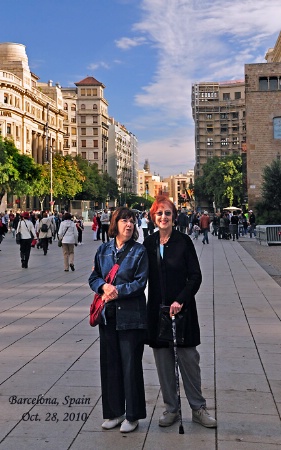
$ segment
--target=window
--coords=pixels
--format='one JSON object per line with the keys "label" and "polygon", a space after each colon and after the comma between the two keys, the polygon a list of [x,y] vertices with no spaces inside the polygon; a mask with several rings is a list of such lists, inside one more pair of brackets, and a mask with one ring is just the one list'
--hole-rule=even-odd
{"label": "window", "polygon": [[98,152],[94,152],[93,155],[94,155],[94,159],[97,160],[98,158]]}
{"label": "window", "polygon": [[71,111],[76,111],[76,104],[73,103],[71,106]]}
{"label": "window", "polygon": [[223,93],[223,100],[230,100],[230,93]]}
{"label": "window", "polygon": [[81,96],[85,96],[85,89],[83,88],[81,88]]}
{"label": "window", "polygon": [[86,152],[81,152],[81,155],[82,159],[86,159]]}
{"label": "window", "polygon": [[99,116],[95,115],[93,117],[93,123],[98,123],[98,117]]}
{"label": "window", "polygon": [[213,138],[207,138],[207,146],[213,146]]}
{"label": "window", "polygon": [[11,134],[11,124],[7,123],[7,134]]}
{"label": "window", "polygon": [[72,143],[72,147],[76,147],[77,146],[77,142],[73,140]]}
{"label": "window", "polygon": [[274,117],[273,120],[273,138],[276,139],[281,139],[281,117]]}
{"label": "window", "polygon": [[81,124],[84,123],[86,123],[86,116],[81,116]]}
{"label": "window", "polygon": [[262,91],[270,90],[271,91],[280,90],[281,88],[281,77],[277,76],[272,76],[270,77],[260,77],[259,80],[259,90]]}
{"label": "window", "polygon": [[91,96],[91,89],[86,89],[87,96]]}
{"label": "window", "polygon": [[241,92],[235,92],[235,98],[236,100],[241,99]]}
{"label": "window", "polygon": [[211,125],[207,125],[207,133],[213,133],[213,126]]}
{"label": "window", "polygon": [[221,133],[227,133],[228,131],[228,126],[226,125],[222,125],[221,128]]}
{"label": "window", "polygon": [[276,77],[269,77],[269,90],[278,90],[278,78]]}
{"label": "window", "polygon": [[94,148],[98,148],[98,140],[94,140],[93,143]]}
{"label": "window", "polygon": [[212,114],[206,114],[206,119],[212,119]]}
{"label": "window", "polygon": [[86,140],[82,140],[81,143],[81,147],[84,148],[86,147]]}
{"label": "window", "polygon": [[233,144],[234,145],[238,145],[239,143],[239,138],[237,137],[233,137],[232,145]]}
{"label": "window", "polygon": [[64,110],[67,111],[68,111],[68,104],[66,103],[64,103]]}
{"label": "window", "polygon": [[227,119],[228,117],[227,113],[221,113],[220,116],[221,119]]}
{"label": "window", "polygon": [[81,104],[81,110],[85,110],[85,104]]}
{"label": "window", "polygon": [[228,146],[228,138],[221,138],[221,146]]}
{"label": "window", "polygon": [[19,138],[19,128],[20,127],[16,126],[16,138]]}
{"label": "window", "polygon": [[76,135],[76,128],[75,127],[71,127],[71,135]]}
{"label": "window", "polygon": [[97,110],[97,104],[93,104],[93,109],[96,110]]}
{"label": "window", "polygon": [[97,88],[93,88],[92,91],[93,95],[92,93],[93,96],[97,96]]}
{"label": "window", "polygon": [[8,94],[4,94],[4,103],[8,104]]}
{"label": "window", "polygon": [[94,136],[98,136],[98,128],[93,128],[93,134]]}
{"label": "window", "polygon": [[213,156],[213,152],[211,151],[207,151],[207,155],[208,157],[212,157]]}
{"label": "window", "polygon": [[76,118],[74,117],[75,118],[71,118],[71,123],[76,123]]}
{"label": "window", "polygon": [[232,130],[234,132],[238,132],[239,130],[239,126],[240,125],[237,124],[233,125]]}
{"label": "window", "polygon": [[86,128],[81,128],[81,135],[86,135]]}
{"label": "window", "polygon": [[239,113],[237,112],[233,112],[232,114],[232,118],[235,119],[239,119]]}

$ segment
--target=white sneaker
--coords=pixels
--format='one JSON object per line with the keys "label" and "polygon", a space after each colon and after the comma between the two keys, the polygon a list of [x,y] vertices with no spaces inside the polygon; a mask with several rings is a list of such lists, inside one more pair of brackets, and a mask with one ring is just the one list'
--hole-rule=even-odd
{"label": "white sneaker", "polygon": [[120,432],[124,433],[128,433],[133,431],[137,428],[139,423],[138,420],[133,422],[131,422],[126,419],[122,422],[122,424],[120,428]]}
{"label": "white sneaker", "polygon": [[112,429],[119,425],[120,424],[124,421],[124,416],[120,416],[120,417],[112,419],[106,419],[104,423],[103,421],[102,428],[107,430]]}

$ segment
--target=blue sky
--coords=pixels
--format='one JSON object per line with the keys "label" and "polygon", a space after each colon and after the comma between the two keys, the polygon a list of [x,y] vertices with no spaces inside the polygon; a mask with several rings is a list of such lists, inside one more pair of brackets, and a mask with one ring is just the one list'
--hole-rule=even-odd
{"label": "blue sky", "polygon": [[264,62],[264,55],[269,47],[273,47],[281,29],[281,0],[64,0],[15,0],[6,2],[2,7],[3,19],[1,23],[0,42],[17,42],[25,45],[30,68],[44,83],[51,79],[65,88],[88,76],[93,76],[106,86],[105,97],[109,103],[109,114],[137,136],[139,143],[139,164],[142,168],[145,158],[149,159],[151,171],[164,177],[194,168],[194,127],[191,112],[191,86],[193,82],[243,79],[245,63]]}

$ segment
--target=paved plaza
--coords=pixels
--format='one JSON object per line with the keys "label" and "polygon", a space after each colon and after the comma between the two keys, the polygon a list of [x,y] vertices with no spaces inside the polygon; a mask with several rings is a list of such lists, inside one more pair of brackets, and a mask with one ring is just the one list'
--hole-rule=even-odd
{"label": "paved plaza", "polygon": [[89,308],[93,295],[88,285],[94,254],[100,242],[93,242],[90,226],[85,226],[82,245],[75,248],[75,272],[64,272],[62,251],[55,241],[50,247],[48,254],[44,256],[42,250],[32,249],[28,270],[21,268],[18,245],[9,233],[1,245],[0,260],[0,450],[101,450],[105,449],[156,450],[184,449],[209,450],[281,450],[281,288],[237,242],[219,240],[210,235],[210,245],[202,245],[200,238],[195,243],[203,274],[203,281],[197,299],[202,344],[198,347],[201,357],[203,392],[212,415],[217,415],[218,430],[205,428],[191,421],[191,411],[181,388],[184,435],[178,434],[178,423],[166,429],[158,427],[158,418],[164,409],[151,349],[146,347],[143,361],[147,404],[147,418],[140,421],[137,431],[126,435],[115,429],[107,432],[101,429],[102,418],[99,367],[99,346],[98,329],[90,327],[88,321]]}

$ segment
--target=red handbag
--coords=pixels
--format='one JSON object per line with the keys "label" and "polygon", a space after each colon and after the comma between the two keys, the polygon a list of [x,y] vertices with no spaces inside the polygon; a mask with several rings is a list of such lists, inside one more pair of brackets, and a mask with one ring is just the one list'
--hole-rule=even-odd
{"label": "red handbag", "polygon": [[[90,307],[90,316],[89,320],[90,326],[94,327],[101,323],[102,323],[102,312],[105,304],[103,300],[102,299],[102,295],[97,293],[94,296],[94,297],[93,301]],[[109,284],[111,284],[114,282],[117,272],[119,268],[119,264],[114,264],[114,265],[105,278],[105,282]]]}

